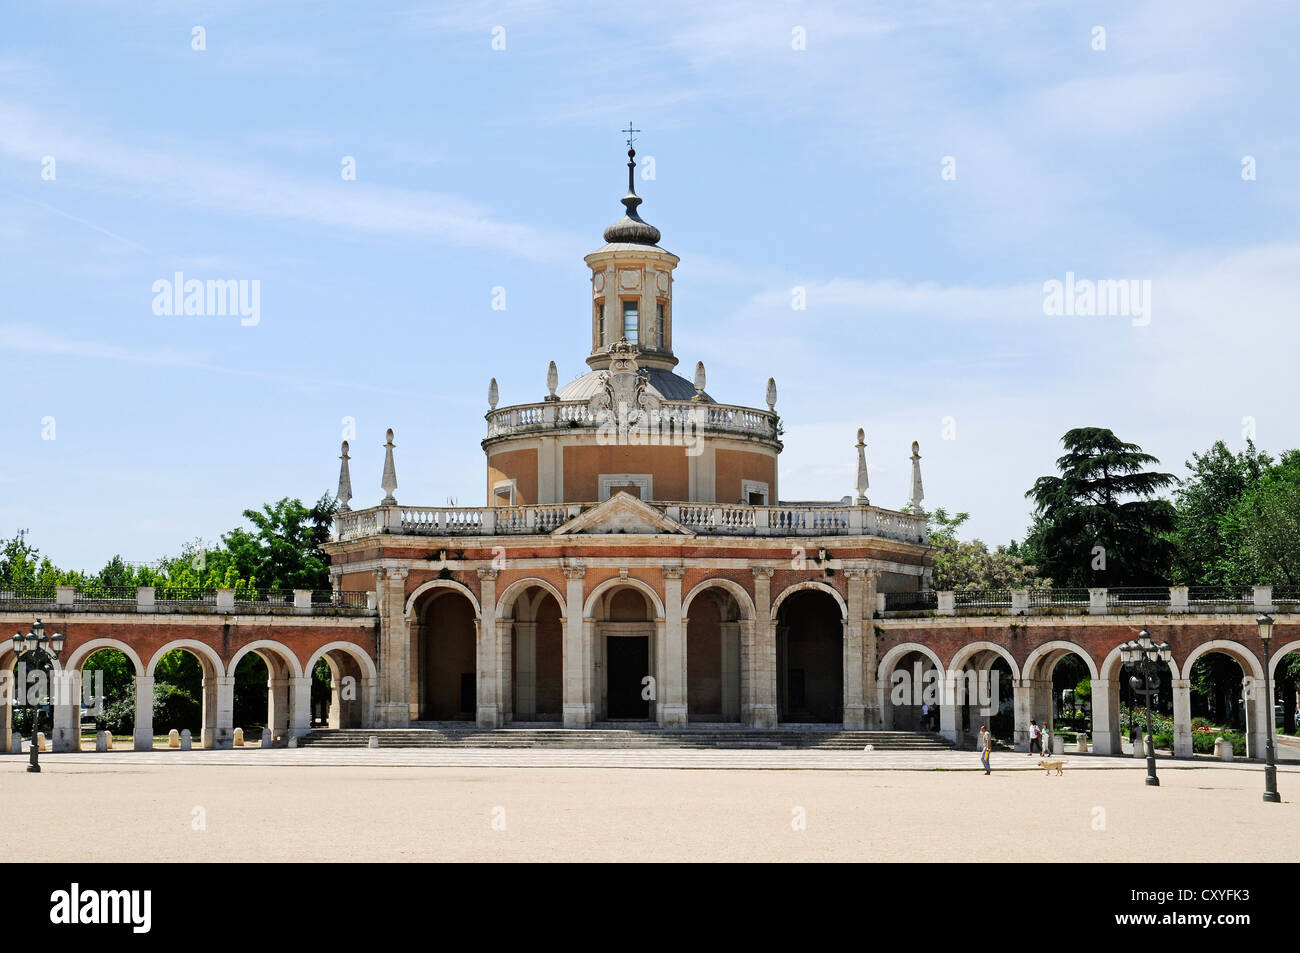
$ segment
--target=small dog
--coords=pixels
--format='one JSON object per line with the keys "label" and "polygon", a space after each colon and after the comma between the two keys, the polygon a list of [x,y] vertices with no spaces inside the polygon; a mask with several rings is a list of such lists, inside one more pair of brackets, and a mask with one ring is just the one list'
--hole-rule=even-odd
{"label": "small dog", "polygon": [[1052,761],[1044,760],[1040,760],[1037,765],[1044,768],[1049,776],[1053,769],[1058,775],[1062,775],[1062,769],[1065,761],[1057,760]]}

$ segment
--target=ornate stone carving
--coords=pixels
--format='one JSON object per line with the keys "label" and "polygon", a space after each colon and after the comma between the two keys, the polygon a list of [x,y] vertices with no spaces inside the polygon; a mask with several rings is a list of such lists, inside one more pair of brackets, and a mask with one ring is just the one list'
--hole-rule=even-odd
{"label": "ornate stone carving", "polygon": [[619,272],[619,283],[621,288],[625,290],[634,290],[639,288],[641,284],[641,275],[639,271],[627,270]]}
{"label": "ornate stone carving", "polygon": [[649,381],[647,372],[639,368],[636,358],[637,348],[623,339],[605,349],[611,356],[610,368],[599,376],[600,390],[589,400],[589,409],[599,422],[608,422],[632,428],[649,424],[657,418],[661,405],[660,399],[648,389]]}
{"label": "ornate stone carving", "polygon": [[656,287],[660,293],[665,294],[668,292],[669,280],[667,273],[663,272],[658,272],[656,275]]}
{"label": "ornate stone carving", "polygon": [[496,580],[499,574],[499,570],[490,568],[480,568],[475,571],[481,580]]}
{"label": "ornate stone carving", "polygon": [[605,286],[605,275],[602,273],[596,273],[593,279],[593,283],[595,292],[599,293],[603,291]]}

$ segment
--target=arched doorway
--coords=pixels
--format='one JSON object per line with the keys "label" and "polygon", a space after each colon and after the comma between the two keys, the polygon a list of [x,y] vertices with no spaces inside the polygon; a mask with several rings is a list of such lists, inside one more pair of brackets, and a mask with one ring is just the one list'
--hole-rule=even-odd
{"label": "arched doorway", "polygon": [[[883,688],[882,723],[886,729],[911,731],[922,730],[935,730],[939,729],[943,687],[943,670],[932,653],[921,649],[904,647],[903,652],[891,653],[886,661],[881,684]],[[925,709],[929,705],[928,720]]]}
{"label": "arched doorway", "polygon": [[419,611],[420,624],[418,631],[419,719],[435,721],[475,721],[477,705],[477,613],[468,596],[452,588],[441,587],[430,590],[423,598]]}
{"label": "arched doorway", "polygon": [[1187,731],[1191,741],[1192,753],[1196,752],[1198,728],[1203,724],[1214,730],[1202,732],[1206,740],[1201,742],[1202,754],[1208,747],[1210,736],[1221,735],[1234,742],[1234,754],[1263,759],[1266,751],[1268,720],[1273,717],[1273,702],[1263,697],[1263,665],[1244,645],[1226,640],[1215,640],[1201,645],[1190,654],[1183,667],[1183,689],[1187,694]]}
{"label": "arched doorway", "polygon": [[230,664],[233,689],[233,726],[243,728],[246,743],[257,743],[269,731],[273,743],[284,744],[294,729],[293,718],[301,676],[298,660],[287,646],[269,641],[259,641],[247,646],[236,653]]}
{"label": "arched doorway", "polygon": [[309,716],[313,726],[341,729],[372,727],[374,722],[374,703],[376,680],[375,666],[372,659],[351,643],[335,642],[318,649],[309,660],[306,669],[311,675],[311,704]]}
{"label": "arched doorway", "polygon": [[840,605],[828,592],[820,589],[803,589],[787,595],[778,606],[776,635],[778,690],[778,721],[794,723],[840,724],[843,720],[843,617]]}
{"label": "arched doorway", "polygon": [[172,729],[191,731],[203,747],[229,748],[233,739],[233,725],[222,721],[220,699],[224,684],[227,718],[232,700],[230,684],[224,679],[225,669],[215,651],[204,643],[187,639],[166,644],[155,653],[147,667],[148,680],[143,687],[137,682],[137,691],[153,690],[155,699],[148,725],[144,724],[145,706],[138,705],[134,730],[136,750],[151,748],[156,734],[165,734]]}
{"label": "arched doorway", "polygon": [[600,592],[592,610],[595,628],[593,643],[596,719],[601,720],[646,721],[657,717],[656,608],[646,592],[634,585],[620,585]]}
{"label": "arched doorway", "polygon": [[[110,731],[115,743],[128,746],[133,743],[136,706],[135,699],[137,668],[135,663],[121,648],[103,647],[80,655],[81,661],[69,660],[80,668],[82,690],[77,713],[77,738],[73,748],[78,750],[88,745],[94,748],[94,737],[84,737],[83,731]],[[83,709],[87,719],[84,725],[82,717]]]}
{"label": "arched doorway", "polygon": [[1061,737],[1065,742],[1074,743],[1080,733],[1091,738],[1094,734],[1092,694],[1094,683],[1098,681],[1098,671],[1094,661],[1082,647],[1066,641],[1052,641],[1044,644],[1033,650],[1026,661],[1025,675],[1031,695],[1029,706],[1030,717],[1049,730],[1053,737]]}
{"label": "arched doorway", "polygon": [[689,722],[739,722],[741,718],[741,636],[742,610],[734,594],[719,586],[711,586],[696,594],[689,604],[686,629],[687,651],[687,706]]}
{"label": "arched doorway", "polygon": [[509,628],[512,682],[509,711],[503,713],[505,721],[557,723],[562,720],[563,690],[563,613],[559,602],[549,588],[533,584],[525,588],[516,595],[506,612],[512,621]]}
{"label": "arched doorway", "polygon": [[[1297,713],[1300,708],[1300,640],[1281,645],[1277,654],[1270,659],[1271,683],[1274,687],[1275,724],[1278,734],[1294,737],[1300,735],[1300,718]],[[1300,760],[1300,747],[1289,744],[1279,744],[1278,757],[1284,760]]]}

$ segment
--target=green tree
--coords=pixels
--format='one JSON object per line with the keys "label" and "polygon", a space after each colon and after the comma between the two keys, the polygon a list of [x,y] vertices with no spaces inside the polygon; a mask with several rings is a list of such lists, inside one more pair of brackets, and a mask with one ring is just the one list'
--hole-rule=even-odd
{"label": "green tree", "polygon": [[1172,582],[1184,585],[1224,585],[1247,584],[1239,576],[1238,556],[1241,548],[1240,526],[1224,521],[1245,493],[1256,485],[1273,462],[1269,456],[1257,451],[1252,441],[1241,453],[1233,454],[1223,441],[1217,441],[1206,453],[1193,455],[1186,465],[1192,473],[1174,493],[1175,523],[1169,538],[1174,550]]}
{"label": "green tree", "polygon": [[1236,545],[1229,557],[1229,576],[1235,585],[1300,585],[1300,449],[1285,452],[1277,464],[1268,466],[1254,483],[1246,487],[1242,494],[1225,512],[1222,521],[1223,532]]}
{"label": "green tree", "polygon": [[956,533],[969,518],[969,512],[950,514],[943,508],[936,508],[927,518],[930,544],[934,547],[934,586],[937,591],[970,591],[994,589],[1049,588],[1052,580],[1040,577],[1037,569],[1012,552],[1010,547],[1000,545],[991,553],[985,543],[977,539],[962,542]]}
{"label": "green tree", "polygon": [[1112,587],[1168,584],[1173,549],[1166,537],[1174,525],[1174,507],[1169,501],[1156,496],[1159,491],[1178,482],[1172,474],[1151,471],[1146,468],[1160,462],[1135,444],[1123,442],[1109,429],[1089,427],[1069,430],[1061,440],[1067,452],[1056,461],[1060,476],[1041,476],[1025,496],[1035,501],[1034,522],[1023,547],[1027,558],[1061,587]]}
{"label": "green tree", "polygon": [[258,579],[261,585],[286,589],[329,589],[328,557],[321,548],[329,538],[337,503],[326,493],[310,509],[298,499],[284,498],[273,504],[266,504],[259,510],[246,510],[243,515],[254,525],[253,533],[239,527],[224,535],[222,539],[231,561],[240,576]]}

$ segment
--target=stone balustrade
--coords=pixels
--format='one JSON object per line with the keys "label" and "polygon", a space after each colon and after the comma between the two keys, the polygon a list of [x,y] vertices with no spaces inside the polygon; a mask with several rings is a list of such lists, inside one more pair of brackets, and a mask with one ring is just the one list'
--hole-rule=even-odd
{"label": "stone balustrade", "polygon": [[323,590],[225,589],[178,587],[62,586],[29,585],[0,591],[0,611],[33,608],[77,612],[218,613],[262,613],[296,615],[374,615],[377,595],[372,592]]}
{"label": "stone balustrade", "polygon": [[[777,440],[778,417],[776,413],[742,406],[700,402],[662,400],[656,418],[649,426],[657,427],[664,434],[686,430],[757,437],[770,440]],[[589,400],[576,401],[550,401],[509,406],[490,411],[486,416],[488,439],[553,430],[581,428],[596,428],[618,421],[606,421],[591,409]]]}
{"label": "stone balustrade", "polygon": [[1300,612],[1300,586],[1273,587],[1269,586],[1237,587],[1198,586],[1121,588],[948,591],[918,591],[877,593],[877,614],[902,616],[1065,615],[1126,615],[1143,614]]}
{"label": "stone balustrade", "polygon": [[[864,505],[838,504],[829,505],[813,504],[758,505],[667,502],[650,502],[658,511],[701,535],[764,537],[874,536],[910,542],[927,541],[925,518]],[[384,506],[338,514],[335,531],[339,540],[357,539],[379,534],[438,536],[497,536],[546,535],[597,503],[568,503],[505,507],[436,507]]]}

